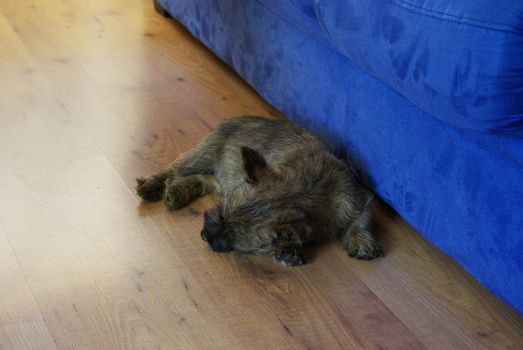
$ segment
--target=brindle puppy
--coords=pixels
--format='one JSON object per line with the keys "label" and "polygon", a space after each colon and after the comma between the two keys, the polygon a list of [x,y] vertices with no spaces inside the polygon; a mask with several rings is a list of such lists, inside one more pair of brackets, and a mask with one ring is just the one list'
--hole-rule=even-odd
{"label": "brindle puppy", "polygon": [[358,184],[346,164],[332,155],[323,144],[302,128],[289,122],[247,116],[232,119],[223,123],[205,139],[188,152],[182,155],[164,172],[145,178],[137,178],[137,193],[144,201],[158,201],[165,197],[165,203],[170,210],[181,208],[197,197],[212,193],[218,194],[220,199],[216,207],[205,214],[205,221],[201,236],[216,252],[234,251],[243,254],[267,254],[285,265],[299,265],[305,263],[303,249],[306,244],[338,238],[350,256],[369,260],[383,254],[370,228],[372,195]]}

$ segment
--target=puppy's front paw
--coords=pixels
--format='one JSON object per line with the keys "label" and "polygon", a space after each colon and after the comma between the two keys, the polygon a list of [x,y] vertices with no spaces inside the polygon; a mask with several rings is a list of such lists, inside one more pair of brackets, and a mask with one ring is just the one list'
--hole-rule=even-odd
{"label": "puppy's front paw", "polygon": [[306,263],[304,256],[303,251],[301,247],[297,245],[290,245],[292,246],[287,246],[280,248],[276,251],[274,256],[274,260],[286,266],[295,266],[302,265]]}
{"label": "puppy's front paw", "polygon": [[369,260],[379,257],[383,256],[384,254],[381,248],[375,239],[370,233],[366,232],[362,232],[354,234],[349,240],[347,248],[346,248],[350,256],[358,259]]}

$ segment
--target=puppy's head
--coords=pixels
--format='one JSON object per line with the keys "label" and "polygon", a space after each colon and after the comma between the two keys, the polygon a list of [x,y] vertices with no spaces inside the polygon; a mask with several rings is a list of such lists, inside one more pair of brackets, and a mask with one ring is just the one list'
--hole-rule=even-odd
{"label": "puppy's head", "polygon": [[213,215],[209,214],[206,219],[204,239],[208,241],[213,249],[219,251],[225,251],[234,250],[240,253],[250,253],[261,254],[273,252],[280,236],[281,226],[290,227],[295,226],[299,222],[299,228],[304,227],[305,215],[299,208],[300,206],[294,194],[295,190],[292,181],[281,168],[275,168],[267,163],[264,157],[259,153],[247,147],[241,147],[241,153],[245,175],[245,181],[226,194],[223,207]]}

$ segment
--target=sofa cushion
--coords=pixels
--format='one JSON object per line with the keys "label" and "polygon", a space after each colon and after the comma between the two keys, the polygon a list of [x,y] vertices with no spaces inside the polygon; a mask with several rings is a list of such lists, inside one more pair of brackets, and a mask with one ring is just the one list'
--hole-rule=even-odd
{"label": "sofa cushion", "polygon": [[318,18],[335,47],[347,57],[390,86],[419,107],[448,124],[462,129],[523,135],[523,0],[459,0],[315,0]]}

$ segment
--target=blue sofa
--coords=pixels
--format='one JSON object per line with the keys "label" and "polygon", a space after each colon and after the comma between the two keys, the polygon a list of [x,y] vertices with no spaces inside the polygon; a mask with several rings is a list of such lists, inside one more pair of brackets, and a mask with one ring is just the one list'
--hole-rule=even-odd
{"label": "blue sofa", "polygon": [[345,149],[358,172],[373,189],[431,242],[455,259],[487,287],[518,310],[523,313],[523,1],[519,0],[372,0],[158,0],[162,7],[252,85],[263,97],[293,120],[307,127],[337,149]]}

